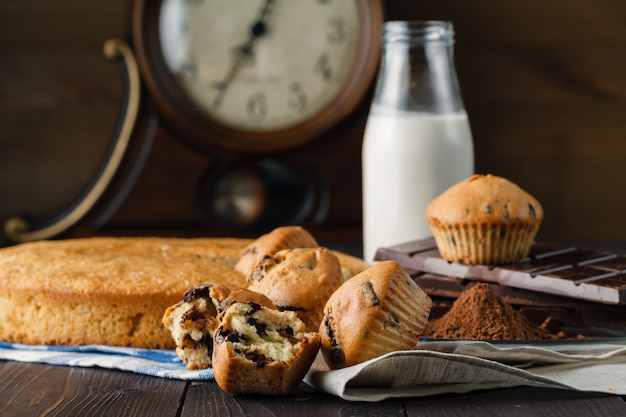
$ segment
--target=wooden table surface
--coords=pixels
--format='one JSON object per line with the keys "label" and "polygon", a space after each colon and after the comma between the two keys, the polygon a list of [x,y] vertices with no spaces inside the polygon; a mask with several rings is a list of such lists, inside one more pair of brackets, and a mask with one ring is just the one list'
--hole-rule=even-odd
{"label": "wooden table surface", "polygon": [[292,395],[285,397],[246,395],[234,396],[224,392],[213,382],[185,382],[97,368],[84,368],[4,361],[0,361],[0,416],[168,416],[175,417],[198,416],[252,416],[257,417],[274,416],[297,417],[320,416],[418,416],[422,417],[435,416],[498,416],[514,417],[537,416],[575,416],[626,417],[626,402],[624,397],[554,389],[541,389],[522,387],[471,392],[467,394],[444,395],[411,399],[396,399],[373,403],[345,401],[336,397],[320,393],[303,384]]}

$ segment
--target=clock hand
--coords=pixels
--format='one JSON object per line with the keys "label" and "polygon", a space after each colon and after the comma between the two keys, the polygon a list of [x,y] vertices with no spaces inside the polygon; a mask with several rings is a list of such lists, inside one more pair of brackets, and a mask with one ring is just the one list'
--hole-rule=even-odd
{"label": "clock hand", "polygon": [[243,65],[251,61],[254,57],[254,46],[257,39],[267,33],[267,27],[266,23],[274,4],[274,0],[265,0],[260,9],[255,20],[250,26],[247,40],[241,45],[234,48],[231,66],[223,79],[214,85],[218,90],[213,102],[213,107],[219,108],[230,84],[240,71]]}

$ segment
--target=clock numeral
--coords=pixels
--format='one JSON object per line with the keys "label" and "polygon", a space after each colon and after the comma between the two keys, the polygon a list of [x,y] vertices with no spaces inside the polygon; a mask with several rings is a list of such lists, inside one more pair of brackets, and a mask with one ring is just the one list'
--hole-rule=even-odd
{"label": "clock numeral", "polygon": [[248,99],[247,104],[247,110],[248,116],[251,120],[259,122],[266,118],[268,109],[266,95],[263,93],[256,93],[251,95]]}
{"label": "clock numeral", "polygon": [[345,19],[339,16],[329,17],[327,24],[329,29],[326,35],[326,39],[331,43],[336,44],[341,43],[345,41],[347,37],[346,23]]}
{"label": "clock numeral", "polygon": [[197,80],[198,78],[199,72],[197,67],[195,63],[189,60],[184,62],[181,66],[179,70],[179,74],[181,77],[185,77],[189,78],[193,80]]}
{"label": "clock numeral", "polygon": [[287,103],[288,108],[292,109],[296,111],[301,111],[305,109],[307,104],[307,97],[300,84],[301,83],[294,83],[290,85],[290,94]]}
{"label": "clock numeral", "polygon": [[332,78],[332,68],[330,65],[329,59],[327,54],[321,54],[317,61],[314,68],[314,72],[320,75],[323,80],[329,82]]}

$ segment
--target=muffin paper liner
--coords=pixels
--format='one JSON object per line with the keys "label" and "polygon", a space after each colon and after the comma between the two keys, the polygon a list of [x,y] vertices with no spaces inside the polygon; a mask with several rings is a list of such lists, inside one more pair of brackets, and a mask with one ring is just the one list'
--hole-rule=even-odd
{"label": "muffin paper liner", "polygon": [[485,264],[489,265],[511,263],[527,256],[538,229],[532,224],[500,225],[481,224],[477,225],[466,225],[430,226],[441,256],[449,261],[470,264]]}

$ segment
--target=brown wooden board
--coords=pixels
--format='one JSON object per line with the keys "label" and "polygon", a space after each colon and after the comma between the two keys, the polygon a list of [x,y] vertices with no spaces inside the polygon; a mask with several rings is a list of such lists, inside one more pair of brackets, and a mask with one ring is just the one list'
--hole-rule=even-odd
{"label": "brown wooden board", "polygon": [[29,363],[0,361],[0,413],[3,417],[32,416],[134,416],[169,417],[208,416],[217,417],[249,416],[260,417],[331,417],[354,416],[403,417],[496,416],[509,415],[517,417],[578,415],[604,417],[626,416],[626,402],[619,396],[562,390],[521,387],[417,398],[394,399],[377,402],[350,402],[318,392],[303,384],[291,396],[277,397],[257,395],[233,395],[223,392],[215,382],[185,382],[97,368],[80,368]]}
{"label": "brown wooden board", "polygon": [[153,416],[176,416],[179,404],[183,398],[186,382],[176,381],[124,372],[99,369],[0,361],[0,415],[4,417],[23,416],[97,416],[101,415],[136,417]]}

